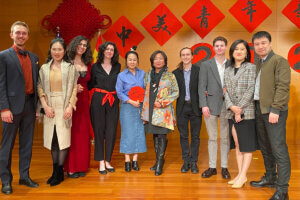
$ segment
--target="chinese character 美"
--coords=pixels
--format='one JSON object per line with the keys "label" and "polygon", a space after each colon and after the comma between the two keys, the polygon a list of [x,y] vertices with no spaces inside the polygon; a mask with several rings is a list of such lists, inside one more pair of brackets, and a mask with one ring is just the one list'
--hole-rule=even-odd
{"label": "chinese character \u7f8e", "polygon": [[292,12],[295,13],[296,13],[296,17],[300,17],[300,0],[298,3],[298,8],[294,11]]}
{"label": "chinese character \u7f8e", "polygon": [[257,11],[253,9],[253,6],[256,6],[256,4],[253,4],[253,1],[248,0],[247,5],[249,5],[241,10],[243,11],[248,10],[247,15],[250,15],[250,22],[252,22],[253,13]]}
{"label": "chinese character \u7f8e", "polygon": [[166,16],[166,14],[165,14],[161,17],[158,15],[157,14],[158,21],[157,25],[152,27],[152,30],[156,32],[158,32],[161,28],[162,30],[163,31],[167,31],[170,36],[171,34],[172,33],[168,30],[167,29],[167,25],[165,25],[165,21],[164,20]]}
{"label": "chinese character \u7f8e", "polygon": [[203,5],[203,9],[199,11],[201,11],[201,12],[200,16],[196,17],[197,19],[202,18],[200,24],[201,29],[203,25],[206,29],[208,26],[208,21],[207,16],[210,16],[210,13],[207,12],[207,8]]}
{"label": "chinese character \u7f8e", "polygon": [[125,26],[122,26],[122,32],[120,33],[116,32],[118,33],[116,33],[118,37],[122,40],[122,46],[125,47],[125,40],[128,39],[129,39],[129,35],[130,35],[132,31],[131,29],[127,29],[126,31]]}

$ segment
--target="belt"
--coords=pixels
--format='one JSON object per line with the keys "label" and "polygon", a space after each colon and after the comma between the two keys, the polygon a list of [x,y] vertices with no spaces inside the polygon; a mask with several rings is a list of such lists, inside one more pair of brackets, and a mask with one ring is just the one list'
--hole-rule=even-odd
{"label": "belt", "polygon": [[25,101],[26,101],[32,98],[33,96],[34,98],[34,94],[26,94],[25,97]]}
{"label": "belt", "polygon": [[191,100],[188,100],[184,102],[190,104],[191,102]]}
{"label": "belt", "polygon": [[103,93],[107,94],[103,97],[102,101],[102,105],[104,105],[106,102],[107,100],[112,108],[113,102],[114,104],[115,99],[113,95],[114,94],[116,94],[116,91],[113,91],[109,92],[105,90],[97,88],[93,88],[91,91],[92,95],[95,92]]}

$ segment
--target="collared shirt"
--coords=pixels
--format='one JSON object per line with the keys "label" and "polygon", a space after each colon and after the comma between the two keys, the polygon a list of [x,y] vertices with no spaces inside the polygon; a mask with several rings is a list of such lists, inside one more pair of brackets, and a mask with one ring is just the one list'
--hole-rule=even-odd
{"label": "collared shirt", "polygon": [[13,47],[18,57],[23,73],[25,84],[25,94],[33,94],[34,92],[33,86],[32,69],[32,64],[28,52],[26,56],[24,55],[20,55],[19,52],[19,48],[17,48],[14,44]]}
{"label": "collared shirt", "polygon": [[124,71],[119,74],[117,80],[116,85],[116,89],[117,95],[120,100],[125,103],[126,102],[129,100],[129,96],[128,93],[132,87],[139,86],[143,88],[144,88],[144,79],[145,73],[143,70],[136,68],[136,71],[134,76],[127,68]]}
{"label": "collared shirt", "polygon": [[[254,95],[254,100],[259,100],[259,96],[260,84],[261,68],[260,69],[256,78],[255,86]],[[268,55],[264,57],[265,58],[260,59],[261,65],[262,65],[264,61],[265,61],[268,56]]]}
{"label": "collared shirt", "polygon": [[225,64],[227,60],[226,57],[224,61],[222,64],[218,63],[217,59],[216,62],[219,74],[221,81],[222,86],[223,88],[224,82],[224,78],[225,68]]}
{"label": "collared shirt", "polygon": [[186,94],[185,97],[185,101],[189,101],[190,99],[190,92],[189,88],[190,82],[191,70],[191,66],[187,72],[184,68],[183,70],[185,83]]}

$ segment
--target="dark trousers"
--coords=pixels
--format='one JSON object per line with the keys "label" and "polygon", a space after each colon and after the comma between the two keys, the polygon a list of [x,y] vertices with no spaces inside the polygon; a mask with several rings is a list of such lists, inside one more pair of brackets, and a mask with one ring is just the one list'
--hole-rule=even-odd
{"label": "dark trousers", "polygon": [[111,108],[108,101],[102,106],[102,99],[100,94],[95,92],[93,96],[90,109],[90,113],[92,125],[95,137],[95,147],[94,158],[96,161],[100,161],[104,160],[104,147],[105,149],[105,160],[110,162],[114,147],[115,143],[117,127],[118,123],[119,113],[119,106],[115,99],[114,103]]}
{"label": "dark trousers", "polygon": [[33,136],[34,132],[35,120],[34,97],[30,97],[25,103],[23,112],[19,114],[13,116],[13,123],[2,122],[2,137],[0,153],[0,175],[2,184],[11,183],[13,178],[11,171],[11,162],[12,152],[14,145],[16,136],[19,128],[19,169],[20,179],[24,179],[29,177],[29,169],[31,161],[32,151]]}
{"label": "dark trousers", "polygon": [[276,164],[277,166],[277,173],[278,177],[277,182],[277,189],[282,191],[287,192],[288,188],[291,171],[291,166],[289,154],[288,149],[286,142],[286,123],[288,111],[281,111],[279,117],[278,123],[274,124],[269,123],[269,114],[262,114],[260,109],[259,102],[256,102],[256,125],[258,138],[258,142],[261,150],[262,155],[264,159],[264,163],[266,171],[266,176],[276,176]]}
{"label": "dark trousers", "polygon": [[[202,115],[199,116],[195,114],[194,113],[192,109],[192,104],[190,103],[185,102],[183,108],[183,109],[180,115],[177,115],[177,121],[178,129],[180,133],[180,141],[182,152],[182,158],[184,161],[191,162],[196,162],[198,161],[198,157],[200,140],[199,138],[202,120]],[[189,147],[189,123],[190,121],[191,135],[191,144]]]}

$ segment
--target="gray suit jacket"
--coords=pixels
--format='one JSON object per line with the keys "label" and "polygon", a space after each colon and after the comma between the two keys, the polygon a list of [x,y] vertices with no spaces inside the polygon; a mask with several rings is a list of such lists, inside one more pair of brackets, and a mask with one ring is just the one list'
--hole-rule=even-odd
{"label": "gray suit jacket", "polygon": [[[209,60],[202,63],[201,63],[200,67],[199,80],[199,85],[198,90],[200,107],[203,107],[208,106],[210,110],[210,114],[215,115],[220,115],[224,100],[223,90],[220,77],[217,66],[215,58],[213,58]],[[227,68],[229,64],[229,60],[225,63],[225,67]]]}
{"label": "gray suit jacket", "polygon": [[256,67],[254,64],[247,62],[248,63],[243,63],[235,75],[234,74],[234,67],[229,67],[225,70],[224,83],[224,87],[227,89],[225,95],[225,100],[226,108],[228,109],[225,117],[228,119],[232,118],[234,114],[229,108],[234,105],[235,106],[243,107],[242,108],[244,116],[244,119],[255,119],[254,98],[253,100],[254,93],[255,81],[256,71]]}

